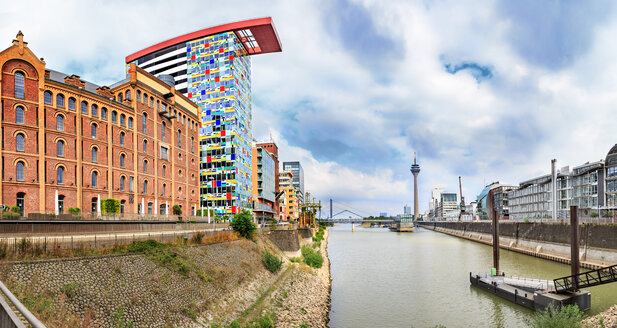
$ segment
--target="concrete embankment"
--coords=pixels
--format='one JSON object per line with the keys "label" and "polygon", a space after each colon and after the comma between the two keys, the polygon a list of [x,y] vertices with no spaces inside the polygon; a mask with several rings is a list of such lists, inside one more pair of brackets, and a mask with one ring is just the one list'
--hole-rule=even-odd
{"label": "concrete embankment", "polygon": [[[570,263],[570,224],[556,223],[543,223],[501,222],[499,227],[500,233],[500,248],[568,264]],[[580,256],[581,266],[590,269],[595,269],[617,263],[617,225],[611,224],[583,224],[580,228]],[[425,222],[420,225],[425,228],[481,243],[492,245],[491,222]]]}

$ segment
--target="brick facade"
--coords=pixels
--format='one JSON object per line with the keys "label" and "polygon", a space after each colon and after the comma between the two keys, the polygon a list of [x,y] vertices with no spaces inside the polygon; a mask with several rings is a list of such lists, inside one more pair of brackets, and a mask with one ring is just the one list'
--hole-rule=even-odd
{"label": "brick facade", "polygon": [[[0,204],[8,206],[23,206],[23,213],[54,213],[59,202],[55,199],[63,199],[61,211],[67,213],[69,207],[78,207],[85,213],[98,213],[97,199],[114,198],[121,200],[125,214],[140,213],[164,214],[165,208],[180,204],[184,215],[191,215],[199,204],[199,159],[197,106],[174,89],[142,70],[133,66],[127,78],[111,87],[97,87],[81,80],[77,75],[66,76],[45,69],[45,62],[34,55],[23,40],[23,35],[19,33],[13,45],[0,53],[0,94],[2,102],[0,127],[2,134],[2,146],[0,150],[2,161],[2,178],[0,182]],[[167,159],[161,152],[161,147],[167,148]],[[19,91],[21,87],[21,76],[23,76],[23,97]],[[160,133],[164,122],[165,137]],[[166,106],[167,112],[160,111],[162,105]],[[18,172],[23,164],[23,174]],[[145,114],[145,130],[142,122]],[[146,143],[145,152],[143,146],[144,139]],[[147,190],[143,189],[147,180]]]}

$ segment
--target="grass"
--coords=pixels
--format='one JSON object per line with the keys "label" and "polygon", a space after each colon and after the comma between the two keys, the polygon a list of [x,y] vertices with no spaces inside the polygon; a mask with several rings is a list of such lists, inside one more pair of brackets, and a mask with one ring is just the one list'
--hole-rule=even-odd
{"label": "grass", "polygon": [[304,245],[301,250],[302,255],[306,264],[313,268],[321,268],[321,265],[322,267],[324,261],[323,257],[320,252],[316,251],[315,251],[308,246],[309,245]]}
{"label": "grass", "polygon": [[275,273],[279,271],[281,269],[283,261],[275,256],[271,253],[265,248],[264,248],[262,261],[264,265],[270,272]]}
{"label": "grass", "polygon": [[60,290],[69,298],[73,298],[76,294],[79,287],[79,284],[76,282],[74,281],[70,283],[63,286],[62,286]]}

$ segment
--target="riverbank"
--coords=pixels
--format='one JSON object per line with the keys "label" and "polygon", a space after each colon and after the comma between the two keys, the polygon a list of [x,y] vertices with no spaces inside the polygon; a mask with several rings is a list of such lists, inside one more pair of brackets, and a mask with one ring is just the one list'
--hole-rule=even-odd
{"label": "riverbank", "polygon": [[583,322],[584,325],[588,325],[590,327],[616,328],[617,328],[617,304],[609,309],[592,317],[585,319]]}

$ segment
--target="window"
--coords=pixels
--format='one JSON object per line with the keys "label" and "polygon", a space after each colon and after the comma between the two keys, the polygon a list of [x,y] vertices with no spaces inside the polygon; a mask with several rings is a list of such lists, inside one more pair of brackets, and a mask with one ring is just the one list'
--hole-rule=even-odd
{"label": "window", "polygon": [[133,119],[134,118],[130,117],[128,119],[128,128],[131,129],[133,128]]}
{"label": "window", "polygon": [[98,173],[95,171],[93,171],[91,177],[91,185],[94,189],[95,188],[97,187],[98,179]]}
{"label": "window", "polygon": [[22,133],[18,133],[16,136],[16,151],[20,151],[23,152],[24,150],[24,140],[25,138],[23,134]]}
{"label": "window", "polygon": [[16,111],[16,123],[21,124],[25,123],[24,122],[24,108],[21,106],[17,106]]}
{"label": "window", "polygon": [[148,114],[144,113],[142,115],[142,133],[147,134],[147,115]]}
{"label": "window", "polygon": [[163,184],[162,187],[162,196],[165,196],[166,194],[166,184]]}
{"label": "window", "polygon": [[93,197],[92,199],[91,197],[91,210],[93,213],[97,213],[98,211],[98,199],[97,197]]}
{"label": "window", "polygon": [[[138,90],[136,92],[136,99],[137,101],[141,101],[141,92],[142,91]],[[128,96],[127,98],[129,98]]]}
{"label": "window", "polygon": [[148,164],[147,160],[144,160],[143,163],[143,173],[147,173],[147,164]]}
{"label": "window", "polygon": [[166,124],[167,123],[163,122],[161,124],[162,129],[161,127],[161,137],[162,141],[165,141],[166,137],[165,136],[165,132]]}
{"label": "window", "polygon": [[132,99],[131,98],[131,94],[130,90],[127,90],[125,94],[125,98],[128,100]]}
{"label": "window", "polygon": [[20,161],[21,162],[17,162],[16,167],[16,180],[19,181],[24,181],[24,163]]}
{"label": "window", "polygon": [[63,195],[59,195],[58,198],[58,210],[59,214],[63,214],[64,212],[64,200],[65,196]]}
{"label": "window", "polygon": [[125,176],[121,176],[120,179],[120,191],[125,191]]}
{"label": "window", "polygon": [[102,107],[101,112],[101,119],[106,120],[107,120],[107,109],[104,107]]}
{"label": "window", "polygon": [[148,214],[153,214],[153,204],[154,203],[150,202],[148,204]]}
{"label": "window", "polygon": [[97,137],[97,126],[96,124],[92,124],[91,127],[91,137],[94,139],[98,138]]}
{"label": "window", "polygon": [[64,119],[65,118],[61,115],[58,115],[56,118],[56,125],[57,131],[63,131]]}
{"label": "window", "polygon": [[182,170],[179,170],[178,172],[178,176],[180,176],[181,178],[182,174]]}
{"label": "window", "polygon": [[25,94],[24,87],[25,79],[24,74],[20,72],[16,72],[14,78],[15,76],[15,98],[23,99],[25,98]]}
{"label": "window", "polygon": [[166,173],[166,165],[163,165],[162,168],[162,177],[165,177]]}
{"label": "window", "polygon": [[57,157],[64,157],[64,141],[60,140],[57,143]]}
{"label": "window", "polygon": [[117,97],[118,98],[118,102],[122,103],[123,101],[123,94],[121,93],[119,93]]}
{"label": "window", "polygon": [[146,93],[144,93],[143,96],[142,102],[147,105],[148,103],[148,97]]}
{"label": "window", "polygon": [[117,113],[116,111],[112,111],[111,116],[111,122],[113,123],[117,123]]}
{"label": "window", "polygon": [[191,137],[191,153],[194,153],[194,137]]}
{"label": "window", "polygon": [[64,184],[64,168],[61,166],[57,168],[57,183],[60,184]]}
{"label": "window", "polygon": [[143,142],[143,152],[147,152],[147,140],[144,139]]}
{"label": "window", "polygon": [[143,193],[146,194],[148,189],[148,181],[146,180],[144,180],[143,185]]}
{"label": "window", "polygon": [[120,205],[120,213],[123,214],[125,213],[125,208],[126,200],[121,200]]}
{"label": "window", "polygon": [[125,142],[125,134],[124,132],[120,132],[120,139],[119,141],[121,146],[124,146]]}
{"label": "window", "polygon": [[98,109],[97,105],[93,104],[91,106],[91,115],[95,117],[98,117]]}
{"label": "window", "polygon": [[125,168],[125,158],[126,158],[125,154],[121,154],[120,157],[120,166],[121,168]]}
{"label": "window", "polygon": [[56,97],[56,106],[64,108],[65,107],[64,102],[64,96],[62,94],[58,94]]}
{"label": "window", "polygon": [[81,113],[84,114],[88,114],[88,103],[86,101],[82,101],[81,104]]}
{"label": "window", "polygon": [[126,116],[123,114],[121,114],[120,117],[120,124],[121,126],[125,126],[126,122]]}
{"label": "window", "polygon": [[161,146],[161,159],[165,160],[169,160],[168,155],[168,149],[165,147]]}
{"label": "window", "polygon": [[22,216],[23,216],[25,200],[25,193],[21,192],[18,192],[16,196],[16,205],[20,208],[20,212]]}
{"label": "window", "polygon": [[52,93],[49,91],[45,91],[44,94],[44,103],[48,105],[52,105]]}
{"label": "window", "polygon": [[76,104],[76,99],[71,97],[70,97],[68,103],[68,109],[71,110],[75,110]]}
{"label": "window", "polygon": [[177,133],[177,145],[180,149],[181,147],[181,130],[178,130]]}
{"label": "window", "polygon": [[150,104],[149,102],[150,106],[151,107],[152,107],[154,102],[153,99],[153,97],[150,97]]}
{"label": "window", "polygon": [[98,148],[94,147],[93,147],[91,151],[92,162],[95,163],[97,163]]}
{"label": "window", "polygon": [[159,214],[162,215],[167,214],[167,208],[166,204],[161,204],[159,208]]}

